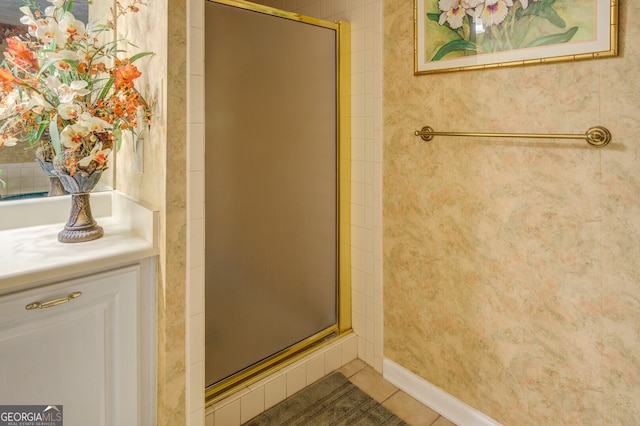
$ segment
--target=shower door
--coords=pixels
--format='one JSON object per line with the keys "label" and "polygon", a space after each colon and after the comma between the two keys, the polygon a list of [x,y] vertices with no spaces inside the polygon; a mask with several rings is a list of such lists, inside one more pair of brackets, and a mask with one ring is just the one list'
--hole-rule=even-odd
{"label": "shower door", "polygon": [[337,318],[338,209],[336,31],[319,26],[235,6],[230,1],[223,3],[205,2],[206,146],[205,196],[206,308],[206,386],[213,385],[324,331],[335,329]]}

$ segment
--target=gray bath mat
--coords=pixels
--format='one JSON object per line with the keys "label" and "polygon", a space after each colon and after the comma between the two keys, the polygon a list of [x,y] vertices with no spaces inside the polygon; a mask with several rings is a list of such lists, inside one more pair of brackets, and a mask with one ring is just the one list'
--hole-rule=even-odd
{"label": "gray bath mat", "polygon": [[246,423],[247,426],[305,425],[340,425],[349,426],[356,425],[365,426],[382,425],[386,426],[407,425],[403,421],[358,388],[340,373],[336,372],[295,394]]}

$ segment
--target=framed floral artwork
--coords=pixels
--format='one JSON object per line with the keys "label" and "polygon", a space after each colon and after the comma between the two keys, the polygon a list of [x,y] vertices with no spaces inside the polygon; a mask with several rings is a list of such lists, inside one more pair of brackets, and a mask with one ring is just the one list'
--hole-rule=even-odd
{"label": "framed floral artwork", "polygon": [[415,75],[466,70],[610,57],[618,55],[618,0],[414,0],[415,27],[414,44]]}

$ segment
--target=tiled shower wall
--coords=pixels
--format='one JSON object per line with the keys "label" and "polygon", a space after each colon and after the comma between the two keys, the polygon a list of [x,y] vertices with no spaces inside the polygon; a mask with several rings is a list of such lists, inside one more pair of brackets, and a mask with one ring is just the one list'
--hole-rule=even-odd
{"label": "tiled shower wall", "polygon": [[49,189],[49,179],[37,162],[33,161],[34,162],[24,163],[0,164],[0,170],[2,170],[0,177],[5,183],[5,185],[0,184],[0,197],[5,197],[17,194],[27,194],[41,192],[47,192]]}
{"label": "tiled shower wall", "polygon": [[[382,116],[382,0],[257,0],[262,4],[305,15],[330,21],[344,20],[351,22],[352,32],[352,281],[353,327],[357,337],[323,350],[322,358],[326,364],[337,363],[337,347],[341,348],[343,360],[355,354],[378,370],[382,369]],[[188,92],[187,203],[188,233],[186,363],[187,386],[186,395],[188,425],[202,425],[204,420],[204,239],[204,59],[204,3],[200,1],[188,2]],[[256,392],[248,393],[226,407],[240,411],[242,402],[255,404],[254,398],[260,399],[260,393],[257,387]],[[314,354],[305,359],[307,373],[317,371],[316,366],[320,358]],[[214,422],[213,416],[207,416],[207,426]],[[353,343],[357,343],[357,350],[351,350]]]}

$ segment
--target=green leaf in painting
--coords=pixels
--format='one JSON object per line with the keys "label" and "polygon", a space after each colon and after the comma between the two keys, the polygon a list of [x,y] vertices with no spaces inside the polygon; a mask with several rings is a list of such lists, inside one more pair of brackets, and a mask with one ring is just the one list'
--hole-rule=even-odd
{"label": "green leaf in painting", "polygon": [[556,0],[542,0],[542,1],[531,4],[525,9],[518,9],[515,16],[518,18],[525,16],[536,16],[547,20],[554,25],[560,28],[566,28],[566,22],[558,15],[553,6]]}
{"label": "green leaf in painting", "polygon": [[565,43],[571,40],[578,30],[580,28],[576,26],[563,33],[556,34],[540,37],[528,43],[526,47],[536,47],[557,44]]}
{"label": "green leaf in painting", "polygon": [[439,22],[440,16],[440,14],[438,13],[427,13],[427,18],[432,21]]}
{"label": "green leaf in painting", "polygon": [[452,52],[461,51],[471,52],[473,54],[477,54],[477,48],[475,44],[466,40],[460,39],[458,40],[454,40],[447,43],[440,47],[440,48],[432,58],[431,61],[436,61],[441,59]]}

